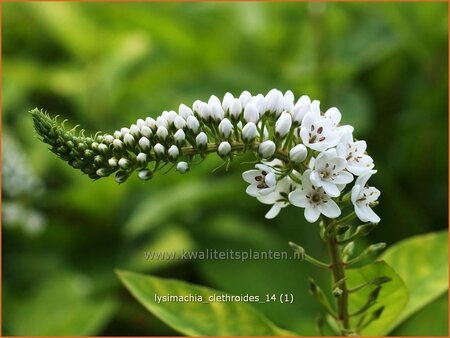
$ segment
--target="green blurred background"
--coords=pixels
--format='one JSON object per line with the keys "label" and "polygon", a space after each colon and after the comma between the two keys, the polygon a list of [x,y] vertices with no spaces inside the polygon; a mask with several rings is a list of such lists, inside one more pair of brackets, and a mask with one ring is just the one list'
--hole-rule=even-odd
{"label": "green blurred background", "polygon": [[[144,260],[144,250],[220,249],[287,250],[288,239],[304,245],[312,254],[325,258],[327,254],[318,236],[317,225],[306,224],[299,209],[287,208],[273,221],[264,220],[266,207],[244,193],[246,185],[239,176],[252,165],[235,163],[227,173],[223,168],[211,173],[222,162],[213,156],[184,176],[171,172],[144,184],[135,177],[119,187],[112,177],[93,182],[48,152],[47,147],[36,138],[28,111],[36,106],[59,115],[93,133],[98,130],[110,132],[133,123],[138,118],[158,115],[164,110],[177,109],[180,103],[190,104],[196,99],[206,100],[212,94],[222,97],[227,90],[237,95],[243,90],[265,93],[273,87],[322,100],[322,107],[339,106],[345,122],[355,126],[355,137],[366,139],[379,172],[372,181],[383,192],[377,212],[383,220],[369,240],[392,243],[409,236],[447,228],[447,172],[448,32],[447,3],[6,3],[2,5],[3,110],[3,335],[154,335],[177,334],[146,312],[119,283],[113,269],[117,268],[176,278],[238,294],[294,293],[295,304],[258,304],[259,309],[279,326],[306,334],[316,334],[313,323],[318,307],[307,292],[307,276],[314,276],[320,284],[327,284],[329,276],[297,261],[231,261],[151,262]],[[397,329],[396,334],[447,334],[447,303],[443,296]]]}

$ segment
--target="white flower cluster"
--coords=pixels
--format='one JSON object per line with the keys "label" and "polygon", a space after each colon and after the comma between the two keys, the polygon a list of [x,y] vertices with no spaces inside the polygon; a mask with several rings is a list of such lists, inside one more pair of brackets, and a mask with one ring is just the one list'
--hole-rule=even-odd
{"label": "white flower cluster", "polygon": [[255,169],[244,173],[244,178],[250,185],[246,192],[263,203],[274,205],[265,217],[274,218],[282,208],[290,204],[305,208],[305,218],[312,223],[322,214],[331,218],[339,217],[341,211],[336,203],[342,201],[345,187],[357,177],[350,197],[355,206],[356,215],[364,222],[378,222],[380,218],[372,211],[371,206],[380,194],[377,189],[366,186],[367,180],[375,172],[372,158],[366,154],[366,142],[353,140],[353,127],[346,125],[340,126],[341,114],[337,108],[331,108],[322,114],[319,101],[303,96],[296,101],[291,90],[283,93],[275,88],[264,94],[253,95],[246,90],[236,97],[227,92],[221,100],[213,94],[207,102],[196,100],[191,107],[181,104],[177,111],[165,111],[156,118],[149,117],[138,120],[128,128],[122,128],[111,134],[98,133],[93,137],[85,137],[66,130],[53,119],[38,110],[32,111],[36,130],[58,156],[93,179],[105,177],[115,173],[117,182],[123,183],[135,170],[141,180],[149,180],[156,171],[169,162],[181,173],[187,172],[195,156],[203,157],[210,153],[215,152],[226,161],[231,161],[237,152],[253,151],[261,162]]}
{"label": "white flower cluster", "polygon": [[[270,219],[277,216],[281,209],[289,205],[304,208],[304,214],[307,221],[312,223],[317,221],[321,214],[329,218],[338,218],[341,214],[341,209],[336,202],[343,202],[345,187],[356,179],[349,195],[357,217],[364,222],[378,223],[380,219],[370,207],[380,197],[380,190],[367,186],[368,179],[375,173],[373,159],[366,153],[367,143],[361,140],[356,141],[353,137],[353,127],[346,125],[340,126],[341,114],[337,108],[331,108],[324,112],[320,112],[320,104],[318,100],[311,101],[308,96],[303,96],[294,104],[293,95],[289,91],[284,94],[274,89],[265,98],[266,102],[272,102],[271,108],[278,116],[275,125],[277,138],[283,137],[289,133],[293,135],[293,142],[288,144],[289,163],[304,164],[296,168],[277,159],[270,162],[263,162],[256,165],[256,169],[243,172],[243,179],[250,184],[246,190],[249,195],[255,197],[262,203],[273,205],[265,217]],[[260,154],[267,150],[268,154],[273,154],[271,141],[267,140],[260,144]]]}

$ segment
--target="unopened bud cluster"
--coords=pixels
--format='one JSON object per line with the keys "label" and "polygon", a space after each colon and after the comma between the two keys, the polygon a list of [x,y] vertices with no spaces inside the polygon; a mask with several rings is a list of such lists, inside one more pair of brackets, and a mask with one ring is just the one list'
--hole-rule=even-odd
{"label": "unopened bud cluster", "polygon": [[99,133],[92,137],[87,137],[73,129],[67,130],[53,118],[36,109],[32,111],[36,130],[55,154],[93,179],[105,177],[115,173],[116,181],[122,184],[135,170],[140,179],[147,180],[165,164],[170,163],[181,173],[187,172],[195,156],[203,157],[214,152],[226,161],[230,161],[237,152],[252,151],[262,163],[257,165],[257,169],[245,172],[243,176],[250,185],[247,192],[263,203],[274,205],[265,217],[274,218],[282,208],[290,204],[304,208],[306,220],[316,221],[321,213],[330,218],[339,217],[340,211],[334,200],[342,195],[345,186],[357,177],[351,195],[358,217],[365,222],[379,222],[369,204],[375,202],[380,193],[377,189],[366,186],[367,181],[374,172],[372,158],[366,154],[366,145],[364,141],[355,141],[352,136],[353,126],[340,126],[341,114],[336,107],[321,113],[319,101],[311,101],[308,96],[302,96],[296,102],[291,91],[283,93],[275,88],[264,94],[251,95],[247,90],[236,97],[229,93],[225,94],[222,100],[213,95],[206,102],[197,100],[190,106],[181,104],[177,111],[164,111],[159,117],[140,119],[130,126],[122,128],[111,134]]}

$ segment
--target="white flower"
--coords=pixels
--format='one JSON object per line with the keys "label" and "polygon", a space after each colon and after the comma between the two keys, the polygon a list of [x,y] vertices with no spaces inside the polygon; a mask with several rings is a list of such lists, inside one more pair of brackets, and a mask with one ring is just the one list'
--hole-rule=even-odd
{"label": "white flower", "polygon": [[200,125],[198,119],[194,116],[189,116],[187,119],[187,127],[195,134],[197,133]]}
{"label": "white flower", "polygon": [[207,136],[204,132],[200,132],[197,136],[196,139],[196,143],[197,147],[202,148],[206,147],[207,143]]}
{"label": "white flower", "polygon": [[283,110],[283,95],[280,90],[275,89],[271,89],[266,96],[267,104],[266,108],[268,112],[275,113],[275,116],[278,116]]}
{"label": "white flower", "polygon": [[273,219],[279,214],[280,210],[290,204],[288,198],[289,193],[293,191],[298,185],[289,178],[289,176],[285,176],[277,182],[275,190],[269,194],[257,197],[258,201],[264,204],[272,205],[271,209],[266,213],[265,218],[268,219]]}
{"label": "white flower", "polygon": [[124,135],[123,140],[123,141],[126,145],[131,146],[133,145],[135,140],[134,141],[134,137],[130,134],[128,133]]}
{"label": "white flower", "polygon": [[172,145],[169,149],[168,152],[169,158],[173,159],[172,160],[176,159],[179,155],[179,150],[177,146],[176,145]]}
{"label": "white flower", "polygon": [[306,147],[302,144],[298,144],[289,150],[289,160],[294,163],[298,163],[297,164],[302,162],[306,159],[307,155],[307,151]]}
{"label": "white flower", "polygon": [[372,170],[374,167],[373,159],[365,153],[366,151],[367,145],[365,141],[358,141],[354,142],[353,139],[352,133],[346,133],[342,138],[340,143],[336,147],[338,155],[347,159],[347,170],[353,174],[359,176]]}
{"label": "white flower", "polygon": [[177,163],[176,170],[183,174],[184,173],[185,173],[189,170],[189,166],[187,162],[182,161]]}
{"label": "white flower", "polygon": [[220,143],[218,149],[218,154],[223,157],[228,155],[231,151],[231,146],[229,142],[225,141],[224,141]]}
{"label": "white flower", "polygon": [[243,126],[242,133],[244,141],[249,142],[253,141],[257,135],[257,129],[256,125],[252,122],[248,122],[244,127]]}
{"label": "white flower", "polygon": [[152,133],[153,134],[151,129],[147,126],[145,124],[142,128],[141,126],[140,132],[142,135],[143,136],[147,137],[147,138],[151,137]]}
{"label": "white flower", "polygon": [[275,131],[278,137],[282,137],[286,136],[290,129],[292,125],[292,119],[290,114],[286,112],[283,112],[277,120],[275,126]]}
{"label": "white flower", "polygon": [[319,112],[315,111],[310,111],[304,116],[300,132],[300,136],[304,145],[314,150],[323,151],[329,148],[336,146],[340,140],[342,134],[340,132],[334,125],[334,123],[331,118],[321,116]]}
{"label": "white flower", "polygon": [[239,98],[240,103],[241,101],[242,107],[244,107],[251,101],[252,97],[251,93],[247,91],[243,91],[240,95]]}
{"label": "white flower", "polygon": [[261,143],[258,148],[258,153],[260,154],[262,158],[269,158],[275,153],[276,147],[275,143],[273,141],[269,140],[268,140]]}
{"label": "white flower", "polygon": [[138,143],[141,149],[144,150],[148,150],[150,146],[150,141],[145,137],[141,137]]}
{"label": "white flower", "polygon": [[180,145],[185,141],[185,132],[181,129],[180,129],[175,132],[174,137],[175,142]]}
{"label": "white flower", "polygon": [[174,124],[175,128],[180,129],[181,129],[185,128],[186,124],[186,122],[184,118],[178,115],[179,116],[176,116],[174,120]]}
{"label": "white flower", "polygon": [[233,99],[231,102],[229,109],[230,116],[235,120],[238,120],[242,111],[242,105],[239,99]]}
{"label": "white flower", "polygon": [[300,190],[298,189],[289,194],[289,200],[291,204],[300,207],[305,208],[304,214],[307,221],[312,223],[318,220],[320,213],[330,218],[336,218],[342,213],[339,207],[321,187],[317,187],[312,184],[310,180],[310,170],[306,170],[302,176],[302,185]]}
{"label": "white flower", "polygon": [[165,149],[165,148],[162,144],[158,143],[154,146],[154,148],[155,154],[159,156],[160,156],[164,155]]}
{"label": "white flower", "polygon": [[223,119],[224,117],[224,111],[219,100],[217,98],[218,102],[218,103],[213,102],[215,103],[210,104],[210,107],[211,117],[217,122]]}
{"label": "white flower", "polygon": [[222,137],[227,138],[229,138],[230,137],[233,130],[233,126],[229,119],[228,118],[224,118],[220,123],[218,127],[220,133]]}
{"label": "white flower", "polygon": [[246,122],[250,122],[257,123],[257,122],[259,119],[259,113],[257,108],[255,104],[250,102],[245,106],[244,113],[244,118]]}
{"label": "white flower", "polygon": [[283,101],[283,109],[286,111],[291,112],[294,106],[294,95],[292,91],[290,90],[289,90],[284,94]]}
{"label": "white flower", "polygon": [[146,165],[147,161],[147,154],[140,152],[142,153],[140,153],[136,156],[136,160],[139,165],[143,167],[144,166]]}
{"label": "white flower", "polygon": [[228,92],[224,95],[222,102],[222,106],[224,110],[224,111],[228,111],[230,107],[231,103],[234,98],[232,94]]}
{"label": "white flower", "polygon": [[355,212],[359,219],[364,222],[379,223],[380,217],[371,209],[370,204],[376,201],[380,195],[380,191],[374,187],[368,187],[367,182],[373,173],[377,171],[373,171],[357,178],[354,186],[351,192],[351,199],[353,204],[355,208]]}
{"label": "white flower", "polygon": [[275,190],[276,184],[277,183],[275,174],[272,169],[268,166],[263,164],[257,164],[255,169],[246,171],[241,175],[245,181],[250,184],[246,189],[246,193],[251,196],[256,197],[268,194]]}
{"label": "white flower", "polygon": [[180,104],[178,111],[179,115],[186,120],[187,120],[188,117],[193,115],[192,109],[187,106],[183,104]]}
{"label": "white flower", "polygon": [[168,132],[167,128],[163,126],[159,126],[156,132],[156,135],[159,139],[164,140],[168,137]]}
{"label": "white flower", "polygon": [[336,197],[340,195],[340,190],[337,185],[344,185],[351,182],[353,180],[353,176],[349,172],[345,171],[346,165],[346,160],[343,158],[338,156],[335,149],[333,148],[319,154],[314,163],[314,169],[310,175],[310,179],[313,184],[318,187],[322,187],[326,193],[332,197]]}

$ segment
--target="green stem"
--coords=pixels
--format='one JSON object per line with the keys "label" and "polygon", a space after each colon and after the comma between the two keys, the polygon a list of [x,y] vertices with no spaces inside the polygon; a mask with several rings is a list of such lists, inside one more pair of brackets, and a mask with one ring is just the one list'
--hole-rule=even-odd
{"label": "green stem", "polygon": [[336,223],[335,220],[330,219],[326,219],[325,224],[329,230],[328,233],[327,239],[326,239],[331,262],[331,267],[333,275],[334,284],[339,283],[339,287],[342,291],[342,294],[336,298],[337,308],[337,317],[338,321],[342,323],[342,334],[345,334],[346,331],[350,330],[350,325],[348,309],[348,291],[345,278],[346,278],[345,273],[344,265],[335,232]]}

